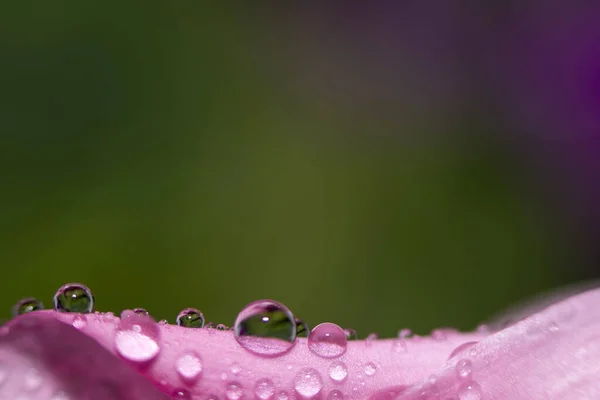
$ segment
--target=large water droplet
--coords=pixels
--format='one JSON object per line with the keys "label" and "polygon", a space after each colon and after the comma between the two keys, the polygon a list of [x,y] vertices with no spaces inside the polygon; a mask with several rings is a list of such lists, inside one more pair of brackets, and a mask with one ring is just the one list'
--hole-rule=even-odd
{"label": "large water droplet", "polygon": [[274,396],[275,392],[275,388],[273,382],[267,378],[263,378],[256,382],[254,393],[256,397],[261,400],[270,400]]}
{"label": "large water droplet", "polygon": [[232,400],[239,400],[243,395],[243,389],[241,385],[237,382],[231,382],[227,384],[226,388],[226,392],[225,392],[227,399]]}
{"label": "large water droplet", "polygon": [[328,372],[329,372],[329,376],[334,382],[339,383],[343,382],[346,378],[348,374],[348,370],[347,369],[346,364],[340,361],[337,361],[332,363],[329,367]]}
{"label": "large water droplet", "polygon": [[472,363],[470,360],[466,359],[462,359],[457,362],[455,371],[456,369],[457,376],[461,379],[470,379],[472,372]]}
{"label": "large water droplet", "polygon": [[90,313],[94,311],[94,298],[92,292],[84,285],[77,283],[70,283],[60,287],[54,296],[53,301],[54,309],[59,312]]}
{"label": "large water droplet", "polygon": [[152,360],[158,355],[160,348],[158,343],[160,332],[158,326],[150,316],[137,314],[130,310],[125,310],[121,315],[121,319],[117,328],[114,341],[116,351],[124,358],[130,361],[138,363],[144,363]]}
{"label": "large water droplet", "polygon": [[329,392],[327,396],[327,400],[344,400],[344,396],[342,392],[338,390],[334,389]]}
{"label": "large water droplet", "polygon": [[358,338],[357,332],[353,329],[349,328],[347,328],[343,330],[345,331],[344,332],[348,341],[357,340]]}
{"label": "large water droplet", "polygon": [[374,363],[367,363],[364,368],[364,373],[368,376],[372,376],[376,374],[377,370],[377,369]]}
{"label": "large water droplet", "polygon": [[260,300],[249,304],[239,313],[234,324],[235,336],[240,345],[250,352],[264,356],[278,356],[290,350],[294,343],[296,336],[296,328],[295,319],[290,310],[282,304],[271,300]]}
{"label": "large water droplet", "polygon": [[193,353],[188,353],[178,358],[176,362],[176,370],[178,374],[183,381],[187,383],[192,383],[198,380],[202,374],[202,370],[203,366],[200,357]]}
{"label": "large water droplet", "polygon": [[175,400],[191,400],[192,398],[190,394],[187,390],[183,389],[177,389],[173,392],[172,397],[172,399]]}
{"label": "large water droplet", "polygon": [[323,323],[316,326],[310,333],[308,340],[309,349],[318,356],[326,358],[335,358],[340,356],[345,353],[347,346],[347,339],[344,330],[337,325],[332,323]]}
{"label": "large water droplet", "polygon": [[310,331],[308,325],[302,320],[298,318],[295,319],[296,327],[296,337],[308,337],[308,335]]}
{"label": "large water droplet", "polygon": [[177,325],[190,328],[200,328],[204,327],[205,319],[202,313],[198,309],[192,308],[186,308],[179,313],[176,320]]}
{"label": "large water droplet", "polygon": [[480,387],[475,381],[469,381],[464,383],[460,386],[458,390],[458,394],[459,400],[481,400],[482,396]]}
{"label": "large water droplet", "polygon": [[316,370],[312,368],[303,368],[296,376],[294,382],[294,388],[297,393],[302,397],[306,399],[311,399],[318,395],[322,388],[323,384],[320,374]]}
{"label": "large water droplet", "polygon": [[35,311],[42,310],[44,309],[42,302],[34,298],[24,298],[19,301],[14,305],[12,309],[12,313],[13,317],[14,317]]}

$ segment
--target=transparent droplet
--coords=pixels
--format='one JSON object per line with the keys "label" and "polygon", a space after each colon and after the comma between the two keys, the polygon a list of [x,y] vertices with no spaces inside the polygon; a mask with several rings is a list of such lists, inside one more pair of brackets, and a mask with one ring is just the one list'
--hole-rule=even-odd
{"label": "transparent droplet", "polygon": [[165,319],[163,319],[159,321],[158,324],[163,325],[167,325],[168,323],[169,322]]}
{"label": "transparent droplet", "polygon": [[192,308],[186,308],[179,313],[176,320],[177,325],[190,328],[202,328],[205,324],[205,320],[203,315],[198,309]]}
{"label": "transparent droplet", "polygon": [[225,393],[228,400],[239,400],[243,395],[243,389],[241,385],[237,382],[231,382],[227,384]]}
{"label": "transparent droplet", "polygon": [[40,373],[36,368],[31,368],[26,374],[24,381],[25,389],[28,391],[35,391],[39,389],[43,383],[43,379]]}
{"label": "transparent droplet", "polygon": [[466,359],[462,359],[457,362],[455,370],[457,375],[460,379],[469,379],[471,378],[472,370],[472,363],[470,360]]}
{"label": "transparent droplet", "polygon": [[42,302],[34,298],[24,298],[19,301],[14,305],[12,309],[12,313],[13,317],[14,317],[35,311],[43,310],[44,308]]}
{"label": "transparent droplet", "polygon": [[175,400],[191,400],[192,398],[190,394],[187,390],[183,389],[177,389],[173,392],[172,397],[172,399]]}
{"label": "transparent droplet", "polygon": [[342,392],[334,389],[329,392],[327,396],[327,400],[344,400],[344,396]]}
{"label": "transparent droplet", "polygon": [[302,320],[298,318],[295,319],[296,327],[296,337],[308,337],[310,331],[308,325]]}
{"label": "transparent droplet", "polygon": [[343,382],[347,378],[348,372],[348,368],[347,370],[346,364],[340,361],[336,361],[331,364],[330,365],[328,370],[329,376],[334,382],[339,383]]}
{"label": "transparent droplet", "polygon": [[121,314],[121,318],[116,330],[114,341],[116,351],[124,358],[132,362],[139,363],[144,363],[153,359],[158,355],[160,348],[158,343],[160,334],[158,326],[150,316],[137,314],[130,310],[126,310]]}
{"label": "transparent droplet", "polygon": [[233,373],[235,375],[239,374],[241,372],[241,368],[239,364],[235,363],[231,366],[230,370],[232,374]]}
{"label": "transparent droplet", "polygon": [[469,381],[464,383],[459,387],[458,392],[458,396],[459,400],[482,400],[482,395],[481,390],[478,384],[474,381]]}
{"label": "transparent droplet", "polygon": [[337,325],[332,323],[323,323],[316,326],[311,332],[308,339],[308,345],[310,350],[317,355],[324,358],[335,358],[340,356],[345,353],[347,346],[347,339],[344,330]]}
{"label": "transparent droplet", "polygon": [[467,342],[460,345],[451,352],[448,358],[449,359],[461,353],[462,353],[473,346],[479,342],[475,341],[470,341],[472,342]]}
{"label": "transparent droplet", "polygon": [[204,328],[209,329],[214,329],[216,328],[216,324],[212,322],[209,322],[204,325]]}
{"label": "transparent droplet", "polygon": [[257,399],[264,400],[270,400],[274,396],[275,392],[275,388],[273,382],[268,378],[264,378],[257,381],[255,386],[254,393]]}
{"label": "transparent droplet", "polygon": [[202,373],[203,367],[202,362],[200,358],[197,354],[190,352],[179,357],[176,362],[176,370],[178,374],[183,381],[187,383],[192,383],[198,380]]}
{"label": "transparent droplet", "polygon": [[357,340],[358,338],[357,332],[353,329],[349,328],[347,328],[343,330],[345,331],[344,332],[348,341]]}
{"label": "transparent droplet", "polygon": [[446,329],[436,329],[432,331],[431,335],[433,339],[440,341],[446,340],[447,338],[447,334],[448,330]]}
{"label": "transparent droplet", "polygon": [[224,331],[231,329],[227,326],[223,324],[218,324],[215,328],[215,329],[223,331]]}
{"label": "transparent droplet", "polygon": [[249,304],[238,314],[234,326],[235,336],[240,345],[252,353],[268,357],[277,356],[285,353],[291,349],[294,343],[296,336],[296,328],[295,319],[290,310],[282,304],[271,300],[260,300]]}
{"label": "transparent droplet", "polygon": [[86,315],[82,315],[76,314],[78,315],[75,315],[72,321],[72,326],[76,328],[77,329],[82,329],[86,327],[87,325]]}
{"label": "transparent droplet", "polygon": [[53,301],[54,309],[59,312],[90,313],[94,311],[94,298],[92,292],[84,285],[77,283],[70,283],[60,287],[54,296]]}
{"label": "transparent droplet", "polygon": [[399,339],[406,339],[412,336],[413,334],[413,333],[410,329],[406,328],[402,328],[404,329],[399,330],[397,335]]}
{"label": "transparent droplet", "polygon": [[137,314],[144,315],[149,315],[148,311],[143,308],[134,308],[132,311]]}
{"label": "transparent droplet", "polygon": [[378,339],[378,335],[375,333],[370,333],[365,339],[365,344],[367,347],[371,347],[374,341]]}
{"label": "transparent droplet", "polygon": [[322,388],[323,384],[320,374],[316,370],[312,368],[305,368],[300,370],[296,376],[294,382],[294,389],[302,398],[309,399],[313,398],[319,394]]}
{"label": "transparent droplet", "polygon": [[281,391],[277,393],[276,398],[278,400],[288,400],[289,398],[289,394],[285,391]]}
{"label": "transparent droplet", "polygon": [[364,371],[365,375],[370,376],[376,375],[377,369],[374,363],[367,363],[364,368]]}
{"label": "transparent droplet", "polygon": [[393,350],[396,352],[405,352],[408,350],[407,341],[403,338],[399,338],[393,341]]}

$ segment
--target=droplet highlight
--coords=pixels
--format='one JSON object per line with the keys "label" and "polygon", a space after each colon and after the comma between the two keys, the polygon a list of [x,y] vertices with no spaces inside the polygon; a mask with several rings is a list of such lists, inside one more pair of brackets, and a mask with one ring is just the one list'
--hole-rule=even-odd
{"label": "droplet highlight", "polygon": [[365,375],[370,376],[372,376],[376,374],[377,370],[377,368],[375,364],[373,363],[367,363],[364,368],[364,371]]}
{"label": "droplet highlight", "polygon": [[461,379],[469,379],[471,378],[472,370],[472,363],[470,360],[466,359],[462,359],[457,362],[455,369],[457,376]]}
{"label": "droplet highlight", "polygon": [[239,344],[246,350],[255,354],[267,357],[274,357],[285,353],[291,349],[294,343],[296,336],[296,329],[295,318],[289,309],[282,304],[271,300],[260,300],[249,304],[238,314],[234,326],[234,330],[235,336]]}
{"label": "droplet highlight", "polygon": [[331,380],[337,383],[341,383],[344,382],[348,374],[348,370],[346,364],[340,361],[336,361],[331,364],[328,369],[328,373]]}
{"label": "droplet highlight", "polygon": [[94,311],[94,298],[92,293],[89,288],[82,284],[78,283],[70,283],[60,287],[54,296],[53,301],[54,309],[59,312],[90,313]]}
{"label": "droplet highlight", "polygon": [[482,400],[482,394],[480,386],[474,381],[469,381],[464,383],[459,387],[458,392],[458,396],[459,400]]}
{"label": "droplet highlight", "polygon": [[254,393],[256,398],[262,400],[268,400],[272,399],[275,393],[275,388],[273,383],[269,378],[264,378],[257,381],[254,389]]}
{"label": "droplet highlight", "polygon": [[228,400],[237,400],[241,399],[244,393],[242,387],[239,383],[235,382],[231,382],[227,384],[225,394]]}
{"label": "droplet highlight", "polygon": [[327,396],[327,400],[344,400],[344,396],[342,392],[336,389],[334,389],[329,392]]}
{"label": "droplet highlight", "polygon": [[126,310],[121,315],[121,319],[115,333],[114,344],[117,353],[126,360],[137,363],[143,363],[151,361],[158,355],[160,348],[158,343],[160,334],[158,326],[150,316],[137,314],[130,310]]}
{"label": "droplet highlight", "polygon": [[317,396],[320,392],[322,390],[323,384],[320,374],[316,370],[312,368],[303,368],[296,376],[294,382],[294,388],[297,393],[302,397],[306,399],[311,399]]}
{"label": "droplet highlight", "polygon": [[135,314],[144,315],[149,315],[148,311],[146,309],[142,308],[135,308],[132,310]]}
{"label": "droplet highlight", "polygon": [[187,390],[183,389],[176,389],[171,396],[173,400],[190,400],[192,399],[191,395]]}
{"label": "droplet highlight", "polygon": [[192,308],[186,308],[179,313],[176,320],[176,324],[179,326],[191,328],[200,328],[204,327],[205,323],[205,319],[202,313],[198,309]]}
{"label": "droplet highlight", "polygon": [[26,298],[22,299],[15,304],[12,309],[12,313],[13,317],[36,311],[45,309],[43,303],[35,298],[29,297],[31,298]]}
{"label": "droplet highlight", "polygon": [[187,353],[178,358],[175,365],[177,373],[182,381],[189,384],[197,381],[201,376],[203,369],[202,361],[198,355],[194,353]]}
{"label": "droplet highlight", "polygon": [[346,335],[343,329],[337,325],[332,323],[323,323],[316,326],[311,332],[308,339],[308,345],[310,350],[317,355],[324,358],[336,358],[345,353],[347,346],[347,340]]}

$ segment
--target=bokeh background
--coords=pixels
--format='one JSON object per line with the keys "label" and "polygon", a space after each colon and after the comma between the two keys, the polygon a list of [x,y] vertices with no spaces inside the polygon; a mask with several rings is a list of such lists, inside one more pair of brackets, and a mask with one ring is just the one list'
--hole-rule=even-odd
{"label": "bokeh background", "polygon": [[328,320],[357,330],[362,337],[371,332],[390,337],[405,326],[423,334],[440,325],[470,329],[490,315],[536,292],[598,276],[600,144],[600,7],[592,2],[545,2],[521,0],[498,3],[413,1],[383,2],[208,2],[200,1],[140,2],[7,2],[0,13],[0,215],[1,317],[9,318],[11,306],[21,297],[36,296],[49,306],[55,289],[69,281],[85,282],[95,293],[98,311],[114,311],[143,306],[156,318],[173,320],[182,307],[198,307],[211,322],[231,324],[240,308],[256,298],[277,298],[312,325]]}

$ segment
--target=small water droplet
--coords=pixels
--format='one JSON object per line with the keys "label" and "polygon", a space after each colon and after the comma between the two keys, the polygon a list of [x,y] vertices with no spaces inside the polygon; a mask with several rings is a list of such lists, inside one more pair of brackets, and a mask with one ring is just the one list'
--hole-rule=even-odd
{"label": "small water droplet", "polygon": [[370,333],[365,339],[365,344],[367,347],[371,347],[374,341],[378,339],[378,335],[374,333]]}
{"label": "small water droplet", "polygon": [[282,391],[278,392],[276,397],[277,399],[278,400],[288,400],[289,398],[289,396],[287,392],[285,391]]}
{"label": "small water droplet", "polygon": [[82,284],[76,283],[70,283],[60,287],[54,296],[53,301],[54,309],[59,312],[90,313],[94,311],[94,297],[89,288]]}
{"label": "small water droplet", "polygon": [[143,308],[134,308],[132,311],[136,314],[145,315],[149,315],[148,311]]}
{"label": "small water droplet", "polygon": [[323,323],[316,326],[311,332],[308,339],[308,345],[310,350],[317,355],[324,358],[335,358],[340,356],[345,353],[347,346],[347,340],[345,332],[338,325],[331,323]]}
{"label": "small water droplet", "polygon": [[342,392],[338,390],[334,389],[329,392],[327,396],[327,400],[344,400],[344,396]]}
{"label": "small water droplet", "polygon": [[434,340],[442,341],[447,339],[447,335],[446,330],[442,329],[436,329],[432,331],[431,335]]}
{"label": "small water droplet", "polygon": [[169,322],[165,319],[163,319],[159,321],[158,324],[163,325],[167,325],[168,323]]}
{"label": "small water droplet", "polygon": [[458,361],[455,368],[457,376],[461,379],[469,379],[471,378],[472,370],[472,362],[467,359],[463,359]]}
{"label": "small water droplet", "polygon": [[137,314],[130,310],[126,310],[121,314],[121,318],[116,330],[114,342],[116,351],[124,358],[132,362],[141,363],[147,362],[155,358],[158,354],[160,350],[158,343],[160,332],[157,325],[150,316]]}
{"label": "small water droplet", "polygon": [[448,358],[449,359],[461,353],[462,353],[473,346],[479,342],[476,341],[470,341],[472,342],[467,342],[460,345],[453,350],[450,354]]}
{"label": "small water droplet", "polygon": [[43,379],[40,373],[37,369],[33,368],[26,373],[26,374],[24,382],[26,390],[30,391],[34,391],[40,388],[41,384],[42,386]]}
{"label": "small water droplet", "polygon": [[233,373],[235,375],[239,374],[241,372],[241,368],[239,364],[235,363],[231,366],[230,370],[232,374]]}
{"label": "small water droplet", "polygon": [[282,304],[271,300],[260,300],[249,304],[238,314],[234,326],[235,336],[239,344],[246,350],[255,354],[267,357],[277,356],[285,353],[291,349],[294,343],[296,336],[296,329],[295,318],[289,309]]}
{"label": "small water droplet", "polygon": [[358,338],[357,332],[353,329],[349,328],[347,328],[343,330],[345,331],[344,332],[348,341],[357,340]]}
{"label": "small water droplet", "polygon": [[270,400],[274,396],[275,392],[275,388],[273,383],[269,378],[264,378],[257,381],[255,386],[254,393],[257,398],[261,400]]}
{"label": "small water droplet", "polygon": [[295,319],[296,327],[296,337],[308,337],[310,330],[307,324],[302,320],[298,318]]}
{"label": "small water droplet", "polygon": [[87,326],[87,322],[86,317],[85,315],[84,315],[79,314],[75,315],[72,321],[72,326],[76,328],[77,329],[82,329],[86,327]]}
{"label": "small water droplet", "polygon": [[403,338],[399,338],[393,341],[393,350],[396,352],[406,352],[407,350],[407,343],[405,339]]}
{"label": "small water droplet", "polygon": [[347,370],[346,364],[340,361],[337,361],[330,364],[328,371],[329,372],[329,376],[334,382],[339,383],[343,382],[347,378],[348,372],[348,368]]}
{"label": "small water droplet", "polygon": [[204,327],[205,321],[203,314],[197,309],[193,308],[186,308],[179,313],[176,320],[177,325],[190,328],[200,328]]}
{"label": "small water droplet", "polygon": [[459,400],[481,400],[482,396],[481,390],[478,384],[474,381],[469,381],[464,383],[459,387],[458,392],[458,396]]}
{"label": "small water droplet", "polygon": [[190,394],[187,390],[183,389],[177,389],[173,392],[172,397],[172,399],[175,400],[191,400],[192,398]]}
{"label": "small water droplet", "polygon": [[413,334],[413,333],[410,329],[406,328],[402,328],[404,329],[399,330],[397,335],[399,339],[406,339],[412,336]]}
{"label": "small water droplet", "polygon": [[14,317],[35,311],[43,310],[44,306],[41,301],[31,297],[29,298],[25,298],[20,300],[14,305],[12,309],[12,313],[13,317]]}
{"label": "small water droplet", "polygon": [[207,322],[209,323],[206,323],[204,327],[207,329],[214,329],[216,328],[216,324],[212,322]]}
{"label": "small water droplet", "polygon": [[179,357],[176,362],[176,370],[181,379],[187,383],[192,383],[198,380],[202,373],[203,367],[202,362],[200,358],[197,354],[190,352]]}
{"label": "small water droplet", "polygon": [[371,363],[367,363],[364,368],[364,373],[368,376],[372,376],[376,374],[377,370],[375,364]]}
{"label": "small water droplet", "polygon": [[229,327],[223,324],[218,324],[215,328],[215,329],[223,331],[226,331],[230,329]]}
{"label": "small water droplet", "polygon": [[227,399],[232,400],[239,400],[243,395],[243,389],[241,385],[237,382],[231,382],[227,384],[226,388],[226,392],[225,392]]}
{"label": "small water droplet", "polygon": [[322,388],[323,384],[320,374],[316,370],[312,368],[303,368],[296,376],[294,382],[294,388],[297,393],[302,397],[306,399],[311,399],[318,395]]}

